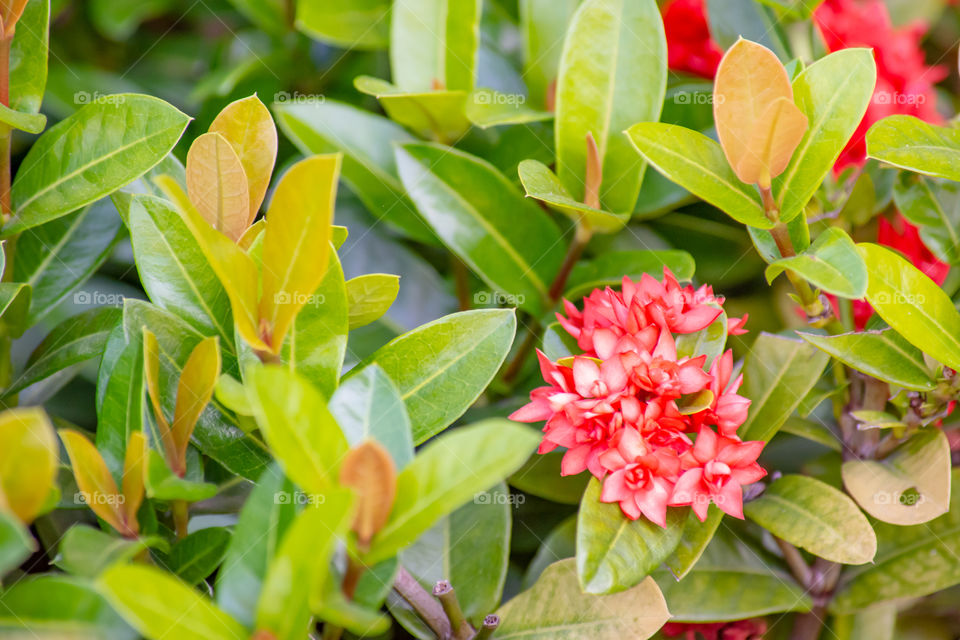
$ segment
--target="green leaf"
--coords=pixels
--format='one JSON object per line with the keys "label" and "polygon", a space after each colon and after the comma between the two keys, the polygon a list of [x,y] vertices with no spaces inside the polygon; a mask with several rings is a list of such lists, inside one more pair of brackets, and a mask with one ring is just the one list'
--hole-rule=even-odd
{"label": "green leaf", "polygon": [[424,221],[408,197],[399,179],[393,146],[417,140],[399,125],[382,116],[359,109],[351,105],[331,100],[321,102],[286,102],[273,104],[279,125],[288,138],[305,154],[340,152],[344,154],[341,177],[373,216],[404,232],[415,239],[434,244],[436,239],[428,224]]}
{"label": "green leaf", "polygon": [[462,90],[419,91],[409,92],[380,79],[367,76],[359,76],[354,81],[355,88],[362,93],[376,97],[391,120],[412,130],[425,137],[431,137],[444,142],[452,142],[459,139],[469,128],[471,124],[465,114],[465,110],[468,93]]}
{"label": "green leaf", "polygon": [[540,545],[528,567],[523,579],[522,588],[527,589],[532,586],[548,566],[559,560],[574,557],[576,552],[576,531],[577,519],[576,515],[572,515],[553,528]]}
{"label": "green leaf", "polygon": [[678,580],[682,580],[696,564],[715,535],[725,513],[715,506],[709,506],[707,520],[701,522],[691,510],[689,513],[680,540],[672,555],[665,560],[665,564]]}
{"label": "green leaf", "polygon": [[346,380],[336,391],[330,401],[329,408],[351,446],[356,446],[368,439],[375,439],[390,453],[397,469],[401,470],[415,457],[410,422],[399,391],[381,367],[372,363],[356,375]]}
{"label": "green leaf", "polygon": [[564,40],[570,20],[582,0],[519,0],[520,27],[523,35],[523,77],[528,88],[531,101],[539,108],[548,106],[548,98],[555,91],[562,49],[559,45]]}
{"label": "green leaf", "polygon": [[583,496],[578,516],[577,533],[577,567],[581,586],[586,593],[597,594],[614,593],[626,590],[641,582],[673,552],[679,542],[688,511],[684,509],[669,509],[667,515],[667,528],[662,527],[643,517],[632,521],[624,515],[618,503],[604,503],[600,501],[602,483],[592,478]]}
{"label": "green leaf", "polygon": [[22,283],[5,282],[0,284],[0,320],[8,333],[14,337],[20,337],[29,325],[29,310],[32,298],[32,291],[29,285]]}
{"label": "green leaf", "polygon": [[11,513],[5,510],[0,512],[0,577],[21,564],[25,560],[36,550],[36,544],[28,529]]}
{"label": "green leaf", "polygon": [[625,276],[638,281],[644,273],[650,274],[658,279],[662,279],[665,266],[680,280],[689,280],[693,277],[695,266],[693,259],[688,252],[677,250],[659,250],[655,251],[637,250],[635,251],[606,251],[591,260],[581,260],[573,268],[567,282],[567,290],[564,295],[567,300],[574,300],[584,296],[594,289],[608,287],[620,287]]}
{"label": "green leaf", "polygon": [[826,292],[852,299],[864,298],[867,286],[867,270],[863,260],[852,240],[846,232],[837,227],[830,227],[819,235],[810,247],[797,255],[779,259],[769,265],[765,273],[767,281],[771,283],[784,270],[792,271]]}
{"label": "green leaf", "polygon": [[581,222],[591,229],[603,233],[614,233],[623,228],[630,218],[630,213],[615,214],[588,206],[574,199],[558,177],[544,164],[536,160],[523,160],[518,167],[520,179],[528,196],[545,203],[575,222]]}
{"label": "green leaf", "polygon": [[97,416],[96,445],[115,480],[120,481],[122,477],[126,447],[131,433],[142,429],[144,419],[143,408],[143,375],[142,340],[128,342],[122,325],[117,324],[108,336],[98,372],[96,402]]}
{"label": "green leaf", "polygon": [[390,12],[391,6],[390,0],[328,0],[324,2],[298,2],[296,6],[296,27],[314,39],[347,49],[384,49],[389,43]]}
{"label": "green leaf", "polygon": [[755,0],[707,0],[707,13],[709,32],[720,48],[725,50],[731,46],[741,37],[757,42],[773,51],[782,59],[789,59],[789,44],[778,16],[772,11],[761,6]]}
{"label": "green leaf", "polygon": [[7,629],[22,629],[28,637],[37,637],[38,632],[45,638],[96,638],[100,640],[133,640],[136,636],[111,607],[105,599],[91,587],[88,580],[69,576],[53,574],[38,575],[34,574],[18,581],[3,591],[0,609],[0,627]]}
{"label": "green leaf", "polygon": [[678,357],[696,357],[700,355],[707,355],[703,368],[708,371],[715,360],[722,355],[727,341],[728,331],[728,320],[725,312],[722,313],[707,327],[696,332],[678,335],[676,339],[676,346]]}
{"label": "green leaf", "polygon": [[571,476],[561,476],[561,460],[565,452],[561,451],[552,451],[545,454],[535,454],[515,473],[509,479],[510,485],[532,495],[559,503],[572,505],[579,504],[589,480],[589,474],[583,473]]}
{"label": "green leaf", "polygon": [[526,106],[526,96],[522,94],[512,94],[504,93],[491,89],[479,89],[470,94],[465,105],[465,115],[473,125],[485,129],[493,126],[525,124],[547,120],[553,118],[553,114],[547,111],[536,110]]}
{"label": "green leaf", "polygon": [[217,486],[213,484],[202,482],[202,479],[182,478],[172,472],[161,454],[154,450],[150,450],[144,480],[147,495],[152,498],[165,501],[178,500],[193,502],[204,500],[213,497],[217,492]]}
{"label": "green leaf", "polygon": [[128,40],[142,23],[151,18],[159,16],[171,8],[172,0],[92,0],[89,5],[90,18],[98,30],[111,39],[120,42]]}
{"label": "green leaf", "polygon": [[559,230],[547,214],[534,203],[524,198],[507,179],[492,166],[477,157],[439,145],[409,144],[397,149],[397,161],[401,178],[411,198],[445,244],[492,288],[515,298],[518,305],[534,314],[542,313],[549,287],[563,260],[564,248]]}
{"label": "green leaf", "polygon": [[275,366],[255,367],[248,371],[248,397],[259,425],[275,457],[280,460],[290,478],[306,491],[317,494],[323,494],[336,484],[338,464],[348,449],[347,441],[329,410],[321,393],[300,375],[287,369]]}
{"label": "green leaf", "polygon": [[604,209],[618,213],[632,212],[638,195],[645,165],[621,133],[636,122],[658,121],[666,89],[666,42],[660,13],[655,0],[586,0],[577,10],[571,21],[564,44],[556,93],[555,137],[558,176],[578,202],[583,200],[587,158],[586,136],[592,133],[602,158],[603,180],[600,190],[600,199]]}
{"label": "green leaf", "polygon": [[158,537],[144,537],[134,540],[118,537],[88,526],[76,525],[68,530],[59,544],[58,554],[54,564],[68,573],[89,578],[94,578],[111,565],[130,561],[144,550],[154,546],[162,549],[167,546],[166,541]]}
{"label": "green leaf", "polygon": [[[22,234],[17,240],[17,258],[13,263],[13,280],[31,285],[32,293],[28,325],[35,324],[92,275],[110,255],[121,238],[123,224],[110,200],[100,200],[81,210],[33,228],[29,233]],[[74,302],[83,303],[90,298],[90,293],[80,293],[74,296]]]}
{"label": "green leaf", "polygon": [[26,113],[16,111],[0,103],[0,122],[11,127],[24,131],[31,134],[38,134],[42,132],[46,125],[47,119],[44,114]]}
{"label": "green leaf", "polygon": [[285,35],[289,30],[287,5],[281,0],[230,0],[237,10],[262,30],[275,35]]}
{"label": "green leaf", "polygon": [[74,114],[50,129],[34,144],[20,166],[11,190],[14,217],[3,227],[2,234],[7,237],[71,212],[97,200],[137,178],[162,160],[177,142],[189,121],[188,117],[162,100],[137,94],[118,94],[84,106]]}
{"label": "green leaf", "polygon": [[581,354],[582,352],[577,343],[577,340],[570,335],[557,321],[547,326],[544,332],[543,343],[543,350],[545,354],[550,360],[555,361],[565,357]]}
{"label": "green leaf", "polygon": [[391,11],[390,52],[391,76],[397,85],[407,91],[427,91],[435,88],[438,82],[443,89],[470,91],[474,88],[479,40],[479,25],[481,14],[481,0],[396,0]]}
{"label": "green leaf", "polygon": [[349,315],[349,328],[352,329],[367,325],[383,316],[393,303],[399,292],[399,276],[388,274],[367,274],[350,279],[346,283],[346,290]]}
{"label": "green leaf", "polygon": [[906,424],[902,422],[899,418],[889,413],[882,411],[859,410],[857,411],[851,411],[850,415],[858,421],[857,429],[872,429],[877,428],[882,429],[900,427],[906,427]]}
{"label": "green leaf", "polygon": [[521,638],[529,640],[574,640],[588,637],[594,640],[618,640],[622,638],[641,640],[651,637],[671,617],[663,596],[653,579],[646,579],[627,591],[616,594],[602,596],[582,593],[577,579],[575,561],[568,559],[549,565],[533,587],[510,600],[497,613],[503,621],[495,636],[502,639]]}
{"label": "green leaf", "polygon": [[900,174],[900,180],[894,187],[894,198],[897,208],[909,222],[918,227],[922,241],[937,258],[949,264],[960,263],[960,193],[960,186],[955,183],[930,179],[919,176],[912,176],[904,172]]}
{"label": "green leaf", "polygon": [[850,459],[842,464],[843,485],[864,511],[881,521],[899,525],[921,524],[942,516],[951,506],[951,456],[949,443],[943,432],[935,428],[928,428],[917,433],[882,461]]}
{"label": "green leaf", "polygon": [[412,426],[414,444],[420,444],[449,426],[469,408],[494,377],[509,352],[516,329],[516,319],[513,310],[474,310],[446,316],[396,338],[359,364],[347,376],[347,380],[370,364],[378,363],[396,385],[406,405]]}
{"label": "green leaf", "polygon": [[929,124],[913,116],[901,115],[892,115],[874,124],[867,133],[866,139],[868,156],[888,164],[915,172],[960,182],[960,131],[952,127],[942,127]]}
{"label": "green leaf", "polygon": [[321,588],[325,581],[331,558],[338,541],[348,530],[352,515],[353,495],[349,490],[337,489],[326,493],[322,502],[307,507],[295,519],[282,539],[278,550],[269,565],[256,611],[256,629],[266,631],[278,640],[301,640],[310,627],[311,608],[310,597],[311,590]]}
{"label": "green leaf", "polygon": [[233,323],[229,300],[219,280],[207,261],[198,243],[172,204],[166,200],[147,195],[135,195],[131,201],[128,219],[135,260],[142,285],[153,303],[180,317],[206,336],[220,336],[220,343],[229,351],[233,352],[234,334]]}
{"label": "green leaf", "polygon": [[9,57],[9,84],[10,108],[23,113],[39,113],[46,83],[49,33],[50,0],[28,0],[17,25],[11,45]]}
{"label": "green leaf", "polygon": [[277,548],[297,513],[297,501],[293,486],[284,476],[278,464],[274,463],[263,472],[242,509],[216,580],[215,597],[218,605],[247,627],[252,626],[255,612],[269,563],[276,554]]}
{"label": "green leaf", "polygon": [[837,452],[842,452],[843,446],[837,434],[827,426],[814,420],[809,420],[796,416],[790,416],[781,428],[783,432],[803,438],[820,444]]}
{"label": "green leaf", "polygon": [[702,133],[671,124],[651,122],[643,122],[628,128],[627,134],[639,153],[663,175],[705,201],[719,208],[737,221],[750,226],[765,229],[773,228],[773,223],[766,217],[757,190],[741,182],[730,167],[719,144]]}
{"label": "green leaf", "polygon": [[[960,492],[954,492],[950,505],[949,512],[929,522],[912,526],[899,526],[881,523],[876,524],[878,551],[873,564],[855,568],[846,574],[830,606],[831,613],[851,613],[871,607],[876,603],[917,598],[939,591],[960,583],[960,559],[956,552],[960,539]],[[953,482],[960,482],[960,470],[953,469]]]}
{"label": "green leaf", "polygon": [[107,569],[96,582],[96,588],[131,625],[150,640],[158,640],[174,637],[190,640],[234,640],[247,637],[247,632],[239,623],[189,586],[156,567],[137,565],[120,565]]}
{"label": "green leaf", "polygon": [[776,195],[782,221],[787,222],[800,214],[832,168],[839,155],[859,125],[872,98],[876,79],[876,66],[871,49],[849,48],[829,54],[806,68],[793,82],[794,101],[807,118],[808,128],[785,171],[774,181],[773,190]]}
{"label": "green leaf", "polygon": [[952,368],[960,368],[960,316],[947,294],[922,272],[905,259],[893,251],[876,244],[862,243],[857,246],[866,263],[869,275],[867,299],[881,318],[913,345]]}
{"label": "green leaf", "polygon": [[[389,520],[372,540],[370,550],[363,558],[367,565],[389,558],[414,541],[439,519],[465,503],[476,494],[496,484],[520,467],[539,442],[539,435],[528,428],[502,419],[491,419],[458,429],[435,440],[419,453],[397,477],[397,496]],[[509,441],[510,447],[501,446]]]}
{"label": "green leaf", "polygon": [[780,538],[817,556],[833,562],[856,565],[870,562],[876,552],[877,540],[871,525],[853,501],[842,492],[814,478],[798,475],[785,475],[771,483],[760,497],[744,505],[746,516]]}
{"label": "green leaf", "polygon": [[813,388],[830,359],[828,355],[815,347],[802,341],[762,332],[755,341],[745,361],[743,372],[744,382],[740,394],[750,399],[751,404],[747,420],[739,429],[740,436],[744,441],[755,440],[769,441],[798,406],[809,391]]}
{"label": "green leaf", "polygon": [[14,394],[32,384],[74,365],[99,356],[103,353],[108,336],[121,317],[120,310],[113,307],[98,307],[69,318],[55,327],[34,350],[27,362],[25,370],[15,378],[8,389],[4,392],[6,396]]}
{"label": "green leaf", "polygon": [[800,337],[854,369],[889,383],[913,390],[922,391],[931,391],[937,385],[924,361],[921,352],[906,341],[895,331],[890,328],[878,331],[853,332],[837,335],[822,335],[798,332]]}
{"label": "green leaf", "polygon": [[[489,491],[477,494],[472,501],[454,511],[420,536],[415,543],[400,553],[401,565],[426,588],[430,588],[440,580],[449,580],[454,587],[466,617],[476,626],[499,605],[507,573],[510,544],[511,514],[511,497],[505,485],[501,483]],[[408,608],[399,620],[408,628],[412,626],[423,634],[429,634],[429,628]]]}
{"label": "green leaf", "polygon": [[666,569],[657,570],[654,577],[662,590],[674,622],[700,623],[738,620],[775,613],[793,611],[809,611],[812,606],[811,598],[774,559],[764,552],[749,546],[727,530],[721,530],[713,538],[701,557],[685,577],[679,581]]}

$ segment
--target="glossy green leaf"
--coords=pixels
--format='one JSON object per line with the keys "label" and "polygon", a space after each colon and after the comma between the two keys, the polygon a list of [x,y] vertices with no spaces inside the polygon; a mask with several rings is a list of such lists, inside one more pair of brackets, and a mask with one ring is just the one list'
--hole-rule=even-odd
{"label": "glossy green leaf", "polygon": [[521,638],[536,640],[574,640],[588,637],[595,640],[643,639],[651,637],[671,617],[663,596],[653,579],[646,579],[630,589],[613,595],[582,594],[578,581],[575,561],[570,558],[548,566],[535,585],[506,603],[497,613],[503,621],[496,634],[497,639]]}
{"label": "glossy green leaf", "polygon": [[960,182],[960,131],[951,127],[943,127],[929,124],[915,117],[906,115],[892,115],[874,124],[868,132],[866,138],[868,156],[888,164],[915,172]]}
{"label": "glossy green leaf", "polygon": [[867,265],[869,276],[867,299],[881,318],[913,345],[952,368],[960,368],[960,315],[945,292],[915,266],[893,251],[876,244],[862,243],[857,245]]}
{"label": "glossy green leaf", "polygon": [[4,575],[11,570],[17,567],[35,551],[36,544],[28,529],[11,513],[5,511],[0,511],[0,576]]}
{"label": "glossy green leaf", "polygon": [[[398,475],[396,500],[387,524],[373,538],[370,550],[364,557],[365,563],[370,564],[389,558],[414,541],[442,517],[464,504],[478,493],[501,481],[522,465],[539,441],[538,434],[526,427],[501,419],[491,419],[455,430],[433,441]],[[509,447],[497,446],[508,441]]]}
{"label": "glossy green leaf", "polygon": [[506,178],[493,167],[477,157],[437,145],[407,144],[397,150],[397,159],[400,176],[411,198],[445,244],[492,288],[514,298],[518,306],[535,314],[542,313],[550,285],[563,260],[564,249],[559,230],[547,214],[531,201],[525,199]]}
{"label": "glossy green leaf", "polygon": [[475,310],[446,316],[398,337],[356,366],[348,375],[348,379],[373,362],[381,367],[396,385],[407,408],[413,430],[413,443],[420,444],[450,425],[468,409],[491,381],[509,352],[516,329],[516,319],[513,310]]}
{"label": "glossy green leaf", "polygon": [[793,412],[816,383],[830,359],[828,354],[805,342],[773,334],[761,333],[754,342],[743,367],[744,383],[739,393],[752,401],[746,422],[740,427],[738,435],[744,440],[770,440]]}
{"label": "glossy green leaf", "polygon": [[276,554],[270,562],[257,607],[255,629],[268,632],[278,640],[301,640],[310,627],[310,590],[324,584],[332,555],[339,539],[348,530],[352,516],[353,496],[349,490],[340,489],[326,493],[322,502],[307,507],[295,519],[282,539]]}
{"label": "glossy green leaf", "polygon": [[557,450],[542,454],[535,454],[515,473],[509,479],[510,485],[532,495],[559,503],[572,505],[579,504],[589,480],[589,475],[585,473],[569,476],[561,476],[561,460],[565,452]]}
{"label": "glossy green leaf", "polygon": [[137,195],[131,200],[128,224],[140,281],[152,302],[185,320],[205,335],[220,336],[220,343],[229,351],[233,351],[234,331],[229,299],[194,237],[170,202],[149,195]]}
{"label": "glossy green leaf", "polygon": [[276,458],[280,460],[290,478],[308,492],[322,494],[335,485],[339,463],[349,447],[347,441],[329,410],[321,393],[301,376],[285,368],[271,366],[254,368],[248,372],[248,397],[259,425]]}
{"label": "glossy green leaf", "polygon": [[769,265],[765,273],[768,282],[772,282],[783,270],[790,270],[826,292],[852,299],[859,299],[865,295],[867,286],[867,271],[864,261],[849,235],[838,227],[831,227],[820,234],[809,248],[794,256],[779,259]]}
{"label": "glossy green leaf", "polygon": [[324,2],[298,2],[296,6],[296,27],[314,39],[347,49],[382,49],[388,46],[390,35],[390,15],[391,3],[387,0],[328,0]]}
{"label": "glossy green leaf", "polygon": [[[28,323],[33,325],[66,298],[95,272],[109,256],[119,242],[123,225],[110,200],[100,200],[79,211],[35,227],[17,238],[17,258],[13,263],[13,281],[30,284],[32,294]],[[82,292],[73,296],[74,302],[81,305],[93,302],[91,293]]]}
{"label": "glossy green leaf", "polygon": [[659,120],[666,87],[666,42],[658,6],[654,0],[585,0],[573,15],[564,43],[556,92],[555,138],[558,176],[577,202],[583,200],[587,158],[586,136],[592,133],[602,158],[603,180],[600,190],[600,201],[605,209],[618,213],[631,212],[638,196],[644,165],[622,132],[635,123]]}
{"label": "glossy green leaf", "polygon": [[570,20],[582,0],[519,0],[520,25],[523,36],[523,76],[529,91],[530,98],[536,108],[550,107],[555,101],[556,84],[562,51],[562,45]]}
{"label": "glossy green leaf", "polygon": [[108,567],[116,563],[123,563],[131,561],[139,554],[152,546],[163,549],[167,547],[166,541],[156,537],[144,537],[134,540],[119,537],[89,526],[75,525],[68,530],[59,544],[58,554],[55,563],[58,567],[70,574],[90,578],[94,578]]}
{"label": "glossy green leaf", "polygon": [[577,340],[570,335],[557,321],[547,326],[544,332],[542,349],[547,357],[552,361],[556,361],[562,358],[580,354],[582,351],[577,344]]}
{"label": "glossy green leaf", "polygon": [[[873,564],[856,568],[846,574],[830,606],[833,613],[851,613],[871,607],[876,603],[917,598],[960,583],[960,559],[956,552],[960,537],[960,492],[953,492],[949,512],[929,522],[912,526],[902,526],[880,523],[876,525],[878,551]],[[960,482],[960,470],[953,469],[953,482]]]}
{"label": "glossy green leaf", "polygon": [[7,332],[14,337],[19,337],[29,327],[29,310],[32,298],[32,291],[29,285],[22,283],[2,282],[0,286],[0,321]]}
{"label": "glossy green leaf", "polygon": [[675,125],[652,122],[646,122],[633,125],[627,131],[627,135],[641,155],[662,174],[700,198],[719,208],[737,221],[747,225],[764,229],[772,228],[773,224],[766,216],[756,189],[740,182],[729,165],[719,144],[701,133]]}
{"label": "glossy green leaf", "polygon": [[788,221],[799,215],[833,167],[834,163],[860,123],[873,95],[876,78],[876,66],[871,49],[847,48],[830,54],[807,67],[793,82],[794,101],[807,118],[808,128],[785,171],[774,180],[773,187],[780,209],[781,220]]}
{"label": "glossy green leaf", "polygon": [[691,510],[684,525],[680,540],[673,552],[665,561],[665,566],[669,568],[676,579],[682,580],[696,564],[715,535],[723,519],[724,513],[715,506],[710,506],[708,510],[707,520],[701,522]]}
{"label": "glossy green leaf", "polygon": [[71,116],[50,129],[33,145],[20,167],[12,186],[13,218],[3,227],[2,234],[7,236],[41,224],[92,203],[137,178],[163,159],[177,142],[188,123],[188,117],[162,100],[137,94],[118,94],[86,105]]}
{"label": "glossy green leaf", "polygon": [[0,122],[13,128],[21,130],[31,134],[38,134],[42,132],[46,125],[47,119],[44,114],[37,114],[18,112],[0,103]]}
{"label": "glossy green leaf", "polygon": [[120,310],[113,307],[100,307],[91,309],[69,318],[55,327],[32,353],[23,372],[17,376],[5,392],[8,395],[16,393],[30,385],[78,363],[100,356],[103,352],[109,334],[120,318]]}
{"label": "glossy green leaf", "polygon": [[11,44],[9,62],[9,82],[10,108],[23,113],[37,113],[40,109],[47,78],[47,70],[50,6],[49,0],[28,0],[20,18]]}
{"label": "glossy green leaf", "polygon": [[528,196],[545,203],[554,209],[570,218],[575,222],[581,222],[593,230],[603,233],[613,233],[622,229],[629,219],[629,213],[616,214],[588,206],[576,200],[559,179],[546,165],[536,160],[523,160],[518,167],[520,179]]}
{"label": "glossy green leaf", "polygon": [[620,288],[624,275],[634,280],[639,280],[644,273],[650,274],[659,280],[663,279],[664,267],[668,268],[679,280],[690,280],[693,276],[695,267],[693,258],[687,252],[678,250],[659,250],[653,251],[638,250],[634,251],[606,251],[592,259],[579,261],[573,268],[567,282],[567,289],[563,297],[571,301],[584,296],[594,289],[608,287]]}
{"label": "glossy green leaf", "polygon": [[[454,587],[466,617],[476,626],[500,604],[501,595],[506,578],[510,544],[511,514],[511,497],[505,485],[501,483],[489,491],[477,494],[474,499],[445,517],[418,538],[415,543],[400,553],[401,565],[428,590],[440,580],[449,580]],[[423,634],[428,634],[429,630],[410,609],[407,615],[400,618],[408,629],[411,624]]]}
{"label": "glossy green leaf", "polygon": [[395,300],[399,292],[399,276],[387,274],[367,274],[350,279],[346,283],[346,290],[349,315],[349,325],[351,329],[367,325],[383,316]]}
{"label": "glossy green leaf", "polygon": [[723,354],[726,345],[728,333],[728,321],[725,311],[721,313],[710,325],[705,328],[693,333],[677,335],[676,344],[678,357],[696,357],[700,355],[707,355],[703,368],[708,371],[715,360]]}
{"label": "glossy green leaf", "polygon": [[116,481],[121,480],[127,443],[132,432],[143,428],[143,373],[142,340],[128,342],[122,325],[117,324],[111,332],[105,344],[98,373],[96,401],[97,416],[96,445]]}
{"label": "glossy green leaf", "polygon": [[395,0],[392,11],[390,38],[390,58],[392,78],[397,85],[407,91],[426,91],[440,87],[445,89],[470,91],[474,88],[479,40],[480,0]]}
{"label": "glossy green leaf", "polygon": [[522,94],[512,94],[504,93],[491,89],[479,89],[470,94],[465,105],[465,115],[473,125],[485,129],[493,126],[512,125],[518,125],[552,119],[554,115],[547,111],[537,110],[526,106],[526,96]]}
{"label": "glossy green leaf", "polygon": [[417,240],[436,243],[435,236],[407,196],[398,176],[393,146],[416,140],[400,126],[386,118],[337,101],[325,100],[321,102],[284,102],[273,105],[280,128],[304,154],[343,152],[342,179],[360,199],[373,216],[401,230]]}
{"label": "glossy green leaf", "polygon": [[469,128],[471,123],[466,117],[465,110],[468,93],[462,90],[448,90],[408,92],[385,81],[367,76],[360,76],[355,79],[354,84],[357,90],[363,93],[377,97],[381,105],[391,120],[412,130],[425,137],[432,137],[443,142],[452,142],[460,138]]}
{"label": "glossy green leaf", "polygon": [[812,606],[811,598],[794,581],[785,568],[778,565],[777,561],[764,552],[747,544],[729,531],[722,529],[714,537],[698,561],[681,581],[665,569],[658,570],[654,576],[666,599],[673,621],[698,623],[739,620],[773,613],[793,611],[809,611]]}
{"label": "glossy green leaf", "polygon": [[781,427],[782,431],[820,444],[837,452],[841,452],[843,448],[838,436],[833,430],[818,421],[805,419],[798,416],[791,416]]}
{"label": "glossy green leaf", "polygon": [[399,391],[380,366],[372,364],[347,380],[339,387],[330,400],[329,409],[343,432],[350,446],[356,446],[367,439],[373,439],[385,447],[390,454],[397,469],[401,470],[413,459],[414,453],[410,422]]}
{"label": "glossy green leaf", "polygon": [[193,502],[204,500],[213,497],[217,492],[217,486],[213,484],[202,482],[202,478],[182,478],[171,471],[167,463],[158,451],[150,450],[144,479],[147,495],[152,498],[165,501],[178,500]]}
{"label": "glossy green leaf", "polygon": [[895,331],[891,329],[856,332],[837,335],[822,335],[799,332],[800,337],[852,368],[889,383],[918,391],[929,391],[935,387],[935,382],[920,352]]}
{"label": "glossy green leaf", "polygon": [[960,193],[960,186],[955,183],[935,180],[901,172],[900,180],[894,189],[894,198],[897,208],[909,222],[918,227],[921,239],[936,257],[949,264],[960,263]]}
{"label": "glossy green leaf", "polygon": [[798,475],[785,475],[771,483],[760,497],[743,505],[746,516],[780,538],[817,556],[833,562],[856,565],[870,562],[876,552],[876,536],[869,522],[853,501],[842,492],[814,478]]}
{"label": "glossy green leaf", "polygon": [[247,627],[252,626],[257,604],[269,563],[275,555],[279,544],[297,513],[297,496],[292,485],[284,476],[278,464],[274,463],[265,470],[243,506],[216,580],[215,597],[218,605]]}
{"label": "glossy green leaf", "polygon": [[189,586],[156,567],[137,565],[120,565],[107,570],[97,579],[96,588],[129,623],[150,640],[161,640],[170,636],[190,640],[234,640],[247,637],[246,630],[235,620]]}
{"label": "glossy green leaf", "polygon": [[95,638],[99,640],[134,640],[137,636],[114,611],[106,599],[92,588],[88,580],[69,576],[53,574],[35,575],[24,578],[9,586],[2,594],[0,610],[0,627],[15,630],[3,633],[16,637],[16,630],[22,630],[27,638],[37,638],[38,631],[45,634],[39,637],[68,638]]}
{"label": "glossy green leaf", "polygon": [[601,483],[592,478],[583,496],[578,516],[577,535],[577,568],[581,587],[586,593],[597,594],[614,593],[626,590],[641,582],[645,578],[673,552],[679,542],[687,515],[686,509],[669,509],[667,515],[667,528],[662,527],[643,517],[632,521],[625,516],[617,503],[604,503],[600,501]]}
{"label": "glossy green leaf", "polygon": [[842,473],[844,486],[864,511],[881,521],[899,525],[912,525],[925,523],[942,515],[951,507],[951,463],[950,448],[946,437],[940,429],[930,428],[915,434],[882,461],[855,459],[843,462]]}

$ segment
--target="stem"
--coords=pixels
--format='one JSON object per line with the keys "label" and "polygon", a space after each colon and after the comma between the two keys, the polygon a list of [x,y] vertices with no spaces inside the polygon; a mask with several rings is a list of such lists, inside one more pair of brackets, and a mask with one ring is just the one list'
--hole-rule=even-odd
{"label": "stem", "polygon": [[454,638],[468,638],[473,635],[473,630],[467,622],[464,616],[452,584],[446,580],[442,580],[437,582],[433,590],[433,595],[438,598],[451,627],[454,631]]}
{"label": "stem", "polygon": [[790,640],[817,640],[821,634],[826,614],[826,608],[822,606],[818,606],[813,608],[810,612],[798,615],[794,620],[794,625],[790,636]]}
{"label": "stem", "polygon": [[536,324],[528,330],[527,334],[517,351],[515,355],[508,365],[504,372],[502,379],[504,383],[509,384],[513,382],[519,373],[528,355],[534,348],[539,338],[539,324]]}
{"label": "stem", "polygon": [[796,547],[778,537],[774,538],[783,555],[791,571],[798,583],[805,587],[809,587],[812,579],[812,573],[802,555]]}
{"label": "stem", "polygon": [[179,541],[183,539],[188,535],[189,511],[189,503],[185,500],[174,500],[171,504],[172,513],[177,537]]}
{"label": "stem", "polygon": [[548,292],[548,301],[550,308],[558,302],[571,272],[573,268],[581,256],[592,235],[591,230],[581,223],[578,223],[574,239],[570,246],[563,262]]}
{"label": "stem", "polygon": [[492,614],[485,617],[481,628],[474,637],[473,640],[487,640],[493,637],[495,630],[499,627],[501,620],[499,616],[495,614]]}
{"label": "stem", "polygon": [[459,311],[465,311],[471,308],[470,290],[467,267],[460,259],[452,255],[451,260],[455,286],[456,295],[458,302]]}
{"label": "stem", "polygon": [[417,614],[431,629],[440,638],[449,638],[451,631],[450,623],[439,602],[426,592],[413,576],[402,567],[400,567],[394,581],[393,588],[414,610]]}
{"label": "stem", "polygon": [[[4,223],[8,220],[12,212],[10,192],[11,178],[11,150],[12,128],[5,124],[0,126],[0,210],[2,210]],[[0,36],[0,103],[8,108],[10,104],[9,81],[9,68],[11,44],[13,35],[5,33]]]}
{"label": "stem", "polygon": [[362,564],[358,562],[352,557],[348,556],[346,570],[342,585],[342,590],[344,594],[349,600],[353,599],[360,579],[367,568]]}

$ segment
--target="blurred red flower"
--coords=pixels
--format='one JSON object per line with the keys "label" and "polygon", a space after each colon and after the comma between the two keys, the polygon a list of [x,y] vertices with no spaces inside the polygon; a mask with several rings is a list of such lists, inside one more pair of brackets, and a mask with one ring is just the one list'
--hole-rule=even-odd
{"label": "blurred red flower", "polygon": [[668,65],[670,69],[684,72],[710,79],[714,77],[723,52],[711,37],[705,13],[704,0],[671,0],[662,7],[662,12],[668,48]]}

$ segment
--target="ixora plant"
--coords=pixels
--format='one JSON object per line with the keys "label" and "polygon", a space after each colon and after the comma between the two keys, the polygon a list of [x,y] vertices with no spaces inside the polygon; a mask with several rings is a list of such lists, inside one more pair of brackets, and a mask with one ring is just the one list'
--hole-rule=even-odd
{"label": "ixora plant", "polygon": [[[523,72],[488,73],[490,21],[507,30],[513,19],[473,0],[237,2],[281,49],[303,47],[302,38],[388,51],[391,82],[365,74],[351,80],[370,108],[287,91],[268,106],[255,94],[224,102],[201,125],[162,99],[134,93],[98,94],[50,128],[40,109],[46,88],[50,5],[46,0],[0,0],[0,266],[0,636],[40,638],[251,640],[364,637],[548,639],[953,639],[960,572],[960,499],[952,489],[959,438],[953,410],[960,393],[960,315],[952,298],[960,254],[960,132],[907,115],[876,112],[878,91],[896,87],[870,50],[844,44],[845,2],[741,2],[743,26],[702,14],[702,2],[640,0],[520,1]],[[347,274],[349,261],[372,245],[373,257],[434,282],[429,296],[458,305],[410,328],[389,318],[408,282],[388,273]],[[127,248],[140,295],[105,297],[87,283],[117,249]],[[94,420],[87,425],[56,403],[70,381],[87,377]],[[765,265],[737,283],[699,282],[755,259]],[[756,280],[771,291],[752,306],[733,293]],[[771,18],[792,36],[774,44],[755,24]],[[668,64],[712,79],[668,79]],[[670,15],[679,16],[696,36],[682,42]]]}

